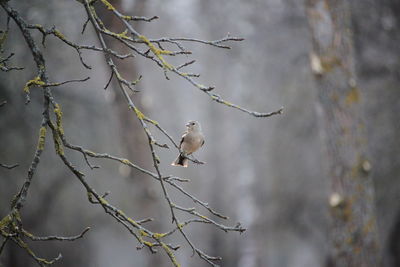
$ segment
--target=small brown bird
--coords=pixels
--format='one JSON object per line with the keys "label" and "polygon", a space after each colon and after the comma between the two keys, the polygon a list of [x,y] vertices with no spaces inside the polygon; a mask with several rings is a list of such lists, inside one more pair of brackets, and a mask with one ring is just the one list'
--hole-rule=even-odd
{"label": "small brown bird", "polygon": [[200,147],[204,145],[204,137],[202,133],[200,124],[196,121],[189,121],[186,125],[187,129],[185,133],[184,133],[180,142],[179,148],[181,152],[180,153],[175,161],[170,165],[176,166],[188,167],[188,160],[186,157],[197,151]]}

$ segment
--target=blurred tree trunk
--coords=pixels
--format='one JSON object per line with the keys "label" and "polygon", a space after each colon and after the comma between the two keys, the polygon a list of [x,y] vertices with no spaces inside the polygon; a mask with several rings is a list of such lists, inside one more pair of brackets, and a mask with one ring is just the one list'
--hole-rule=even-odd
{"label": "blurred tree trunk", "polygon": [[[126,100],[120,90],[119,86],[114,79],[115,96],[114,101],[115,107],[120,127],[118,131],[121,141],[122,155],[126,157],[140,166],[147,168],[151,168],[150,155],[146,137],[133,112],[129,108]],[[151,189],[152,180],[148,179],[144,179],[135,173],[131,173],[131,168],[121,165],[120,171],[121,175],[129,177],[133,179],[135,183],[135,193],[137,200],[143,202],[143,211],[149,213],[142,216],[150,216],[150,214],[154,214],[147,205],[151,205],[154,200]],[[139,76],[136,65],[130,60],[122,60],[114,59],[118,64],[121,75],[129,80],[134,80]],[[104,13],[102,17],[112,30],[117,32],[121,30],[121,21],[108,10],[104,9]],[[123,12],[140,16],[142,15],[146,4],[144,0],[137,0],[131,10]],[[121,54],[127,53],[128,51],[121,50],[121,43],[111,38],[108,41],[109,46],[116,51],[120,51]],[[135,94],[133,98],[139,109],[146,113],[141,104],[141,98],[139,94]],[[123,10],[122,3],[124,1],[118,0],[113,2],[114,7],[119,10]],[[140,32],[142,21],[133,26]],[[141,181],[136,180],[139,176]],[[112,90],[110,88],[106,90]]]}
{"label": "blurred tree trunk", "polygon": [[373,166],[372,176],[375,184],[377,205],[377,214],[380,238],[383,249],[383,266],[400,266],[400,206],[398,200],[400,188],[400,182],[398,178],[400,174],[400,122],[398,116],[400,109],[400,59],[400,0],[365,0],[361,2],[356,1],[351,2],[353,13],[355,47],[357,60],[356,71],[360,81],[360,86],[368,93],[365,107],[367,119],[366,123],[370,144]]}
{"label": "blurred tree trunk", "polygon": [[[142,166],[149,162],[150,154],[148,159],[145,155],[148,150],[147,141],[142,129],[134,118],[136,118],[134,114],[128,107],[126,100],[120,91],[118,83],[114,80],[115,96],[114,101],[120,124],[120,128],[118,132],[121,138],[122,143],[123,155],[128,157],[129,159]],[[119,60],[115,58],[115,60],[119,67],[121,74],[129,80],[134,80],[139,76],[136,66],[132,62],[132,60]],[[117,32],[121,30],[121,21],[109,11],[104,8],[102,16],[109,27]],[[137,0],[131,10],[124,12],[138,16],[142,14],[146,4],[144,0]],[[124,51],[125,47],[121,45],[121,43],[112,38],[108,38],[107,41],[110,47],[123,54],[129,51]],[[119,10],[124,10],[122,6],[122,0],[113,1],[113,6]],[[133,99],[135,100],[135,104],[141,109],[141,99],[139,94],[136,94]],[[134,25],[136,29],[141,30],[141,25],[147,22],[139,22]],[[150,167],[150,165],[145,167]]]}
{"label": "blurred tree trunk", "polygon": [[[126,100],[120,90],[119,86],[114,79],[115,96],[114,101],[115,110],[117,114],[120,128],[117,130],[120,136],[122,152],[123,156],[135,163],[147,169],[152,169],[151,159],[147,139],[134,113],[129,108]],[[129,203],[134,199],[134,203],[141,203],[134,207],[140,209],[135,213],[139,213],[144,218],[154,217],[154,214],[162,214],[160,205],[156,205],[158,199],[152,187],[160,185],[152,183],[153,181],[136,172],[131,172],[131,168],[125,166],[121,164],[120,169],[120,174],[127,177],[131,178],[134,185],[132,189],[133,195],[126,198]],[[129,60],[122,60],[114,59],[117,61],[119,70],[122,76],[130,80],[138,79],[139,75],[136,64]],[[133,6],[128,10],[124,10],[122,0],[115,0],[112,4],[117,10],[121,10],[125,13],[140,16],[144,15],[147,3],[145,0],[135,0]],[[112,30],[117,32],[121,32],[121,21],[109,11],[104,9],[103,19]],[[147,266],[161,266],[163,258],[159,252],[158,255],[152,255],[147,258]],[[129,51],[124,51],[125,47],[119,42],[114,39],[110,38],[108,42],[111,48],[116,51],[120,51],[121,55]],[[138,108],[145,114],[147,114],[145,107],[143,107],[140,94],[136,94],[133,98]],[[132,26],[140,32],[144,22],[139,21]],[[162,227],[158,221],[157,216],[152,225],[156,230]]]}
{"label": "blurred tree trunk", "polygon": [[322,131],[326,147],[326,164],[327,176],[331,183],[331,195],[329,201],[331,212],[331,265],[336,266],[355,266],[359,267],[368,266],[378,266],[379,249],[377,239],[374,194],[374,188],[369,173],[371,166],[366,156],[367,144],[361,101],[361,89],[357,87],[354,66],[353,35],[350,23],[352,19],[347,1],[341,0],[307,0],[307,14],[309,22],[313,47],[310,55],[311,67],[313,71],[318,92],[318,109]]}
{"label": "blurred tree trunk", "polygon": [[395,222],[389,234],[388,249],[389,249],[390,263],[392,267],[400,266],[400,211],[399,211],[395,220]]}

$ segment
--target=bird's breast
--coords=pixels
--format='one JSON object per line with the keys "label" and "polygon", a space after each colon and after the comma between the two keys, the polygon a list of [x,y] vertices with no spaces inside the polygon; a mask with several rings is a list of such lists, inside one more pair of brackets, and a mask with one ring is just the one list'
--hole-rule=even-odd
{"label": "bird's breast", "polygon": [[181,146],[181,150],[188,154],[190,154],[194,152],[199,149],[202,143],[203,139],[202,135],[196,134],[188,134],[184,137],[184,141],[183,141]]}

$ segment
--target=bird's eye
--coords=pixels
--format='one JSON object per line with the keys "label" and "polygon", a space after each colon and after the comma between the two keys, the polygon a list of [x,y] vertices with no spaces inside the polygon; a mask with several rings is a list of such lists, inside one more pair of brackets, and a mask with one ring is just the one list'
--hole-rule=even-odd
{"label": "bird's eye", "polygon": [[191,125],[195,125],[194,121],[193,123],[192,121]]}

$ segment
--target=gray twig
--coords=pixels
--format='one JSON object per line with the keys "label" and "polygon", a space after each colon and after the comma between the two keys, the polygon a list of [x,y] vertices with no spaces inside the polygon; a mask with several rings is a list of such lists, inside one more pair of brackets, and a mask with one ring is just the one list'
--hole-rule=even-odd
{"label": "gray twig", "polygon": [[53,240],[62,241],[74,241],[83,237],[90,229],[90,227],[88,227],[84,229],[81,234],[75,236],[67,237],[62,236],[58,236],[52,235],[54,236],[48,236],[42,237],[36,236],[30,233],[24,229],[22,231],[24,235],[34,241],[55,241]]}
{"label": "gray twig", "polygon": [[19,166],[19,164],[5,165],[7,164],[0,163],[0,167],[6,168],[7,169],[11,169],[15,168]]}

